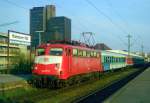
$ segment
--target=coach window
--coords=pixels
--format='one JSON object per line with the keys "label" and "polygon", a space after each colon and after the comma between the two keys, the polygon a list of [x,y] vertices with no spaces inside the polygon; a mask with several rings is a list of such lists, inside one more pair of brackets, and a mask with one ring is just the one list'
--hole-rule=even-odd
{"label": "coach window", "polygon": [[109,62],[109,57],[107,57],[107,62]]}
{"label": "coach window", "polygon": [[61,48],[51,48],[50,51],[50,55],[57,56],[61,56],[63,52],[63,49]]}
{"label": "coach window", "polygon": [[106,60],[105,56],[101,56],[104,58],[104,62],[105,64]]}
{"label": "coach window", "polygon": [[117,56],[117,62],[119,62],[119,58]]}
{"label": "coach window", "polygon": [[122,62],[124,62],[124,58],[122,56]]}
{"label": "coach window", "polygon": [[108,57],[106,55],[105,59],[106,57],[106,64],[108,61]]}
{"label": "coach window", "polygon": [[124,62],[126,62],[126,58],[124,58]]}
{"label": "coach window", "polygon": [[122,56],[122,62],[124,62],[124,58]]}
{"label": "coach window", "polygon": [[113,55],[113,63],[115,63],[115,57]]}
{"label": "coach window", "polygon": [[114,62],[114,57],[112,57],[112,62]]}
{"label": "coach window", "polygon": [[110,60],[110,57],[108,57],[108,62],[112,62]]}
{"label": "coach window", "polygon": [[116,59],[116,62],[118,62],[118,56]]}
{"label": "coach window", "polygon": [[78,56],[78,50],[77,49],[73,49],[73,56]]}
{"label": "coach window", "polygon": [[105,58],[105,62],[108,62],[107,57],[106,55]]}
{"label": "coach window", "polygon": [[116,57],[114,58],[115,64],[117,62],[116,59],[117,61]]}
{"label": "coach window", "polygon": [[111,64],[111,57],[109,57],[109,61]]}
{"label": "coach window", "polygon": [[112,57],[110,57],[110,61],[112,64]]}
{"label": "coach window", "polygon": [[104,64],[105,62],[105,57],[103,56],[102,56]]}
{"label": "coach window", "polygon": [[121,62],[123,62],[123,56],[121,59]]}
{"label": "coach window", "polygon": [[114,57],[114,62],[116,62],[116,57]]}
{"label": "coach window", "polygon": [[110,60],[111,64],[113,62],[112,57],[111,55]]}
{"label": "coach window", "polygon": [[105,57],[106,56],[102,56],[104,60],[104,64],[106,62]]}
{"label": "coach window", "polygon": [[109,57],[107,57],[107,62],[109,62]]}

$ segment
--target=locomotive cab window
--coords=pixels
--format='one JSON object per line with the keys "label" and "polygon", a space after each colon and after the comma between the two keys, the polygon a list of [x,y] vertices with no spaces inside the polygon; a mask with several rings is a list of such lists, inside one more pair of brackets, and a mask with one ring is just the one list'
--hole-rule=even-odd
{"label": "locomotive cab window", "polygon": [[61,56],[63,52],[63,49],[61,48],[51,48],[50,51],[50,55],[55,56]]}
{"label": "locomotive cab window", "polygon": [[39,48],[39,50],[38,48],[36,52],[37,56],[44,55],[45,53],[45,49],[41,48]]}

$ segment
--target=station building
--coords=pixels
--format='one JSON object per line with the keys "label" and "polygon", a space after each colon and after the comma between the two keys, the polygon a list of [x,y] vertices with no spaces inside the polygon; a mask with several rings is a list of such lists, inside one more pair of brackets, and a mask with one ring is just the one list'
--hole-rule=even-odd
{"label": "station building", "polygon": [[[23,53],[25,55],[29,55],[29,51],[27,47],[27,46],[15,44],[12,43],[8,45],[8,39],[9,41],[8,36],[8,34],[6,33],[1,33],[0,31],[0,70],[2,70],[7,69],[8,63],[10,64],[8,65],[12,65],[17,62],[16,61],[17,55],[18,57],[20,53]],[[29,56],[25,56],[26,58]],[[7,61],[9,60],[9,62]],[[8,58],[9,56],[9,59]]]}

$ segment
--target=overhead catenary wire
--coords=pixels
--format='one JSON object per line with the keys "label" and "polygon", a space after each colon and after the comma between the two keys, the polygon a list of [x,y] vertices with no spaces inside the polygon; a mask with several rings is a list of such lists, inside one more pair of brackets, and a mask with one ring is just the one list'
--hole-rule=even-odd
{"label": "overhead catenary wire", "polygon": [[14,22],[9,22],[1,24],[0,23],[0,27],[3,27],[8,26],[14,24],[19,23],[19,21],[12,21]]}
{"label": "overhead catenary wire", "polygon": [[95,8],[97,12],[101,15],[102,15],[108,19],[112,24],[124,33],[126,34],[130,34],[129,33],[117,24],[106,14],[98,8],[97,8],[95,4],[89,0],[85,0],[86,2],[94,8]]}
{"label": "overhead catenary wire", "polygon": [[104,0],[108,5],[111,9],[111,11],[113,11],[120,19],[124,24],[124,25],[129,31],[129,25],[127,21],[121,16],[119,12],[117,12],[115,8],[110,1],[111,0]]}
{"label": "overhead catenary wire", "polygon": [[9,4],[13,5],[19,8],[26,10],[28,10],[28,8],[26,8],[14,2],[7,0],[3,0],[3,1],[8,3]]}
{"label": "overhead catenary wire", "polygon": [[[115,10],[111,2],[109,1],[111,0],[104,0],[115,14],[119,17],[124,24],[124,26],[129,30],[130,27],[131,29],[131,25],[129,25],[127,21]],[[136,44],[140,45],[139,44],[141,45],[141,43],[136,41],[138,41],[138,40],[142,42],[141,37],[138,33],[136,33],[137,37],[135,39],[134,37],[134,41],[131,43],[131,47],[132,46]],[[134,34],[133,31],[130,30],[130,32],[133,32],[130,34]]]}
{"label": "overhead catenary wire", "polygon": [[[101,17],[101,15],[102,15],[110,21],[111,23],[112,24],[119,30],[123,32],[125,34],[129,34],[129,33],[116,23],[106,14],[97,7],[94,3],[89,0],[85,0],[86,2],[94,8],[95,8],[95,9]],[[126,42],[124,42],[124,41],[120,36],[116,34],[117,38],[124,44],[126,44]]]}

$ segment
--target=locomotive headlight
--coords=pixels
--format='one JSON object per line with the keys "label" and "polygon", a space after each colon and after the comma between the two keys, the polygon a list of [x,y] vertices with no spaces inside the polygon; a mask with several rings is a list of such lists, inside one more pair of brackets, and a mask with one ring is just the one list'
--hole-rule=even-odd
{"label": "locomotive headlight", "polygon": [[35,66],[34,69],[37,70],[37,66]]}
{"label": "locomotive headlight", "polygon": [[60,64],[55,64],[55,68],[58,69],[60,68]]}

